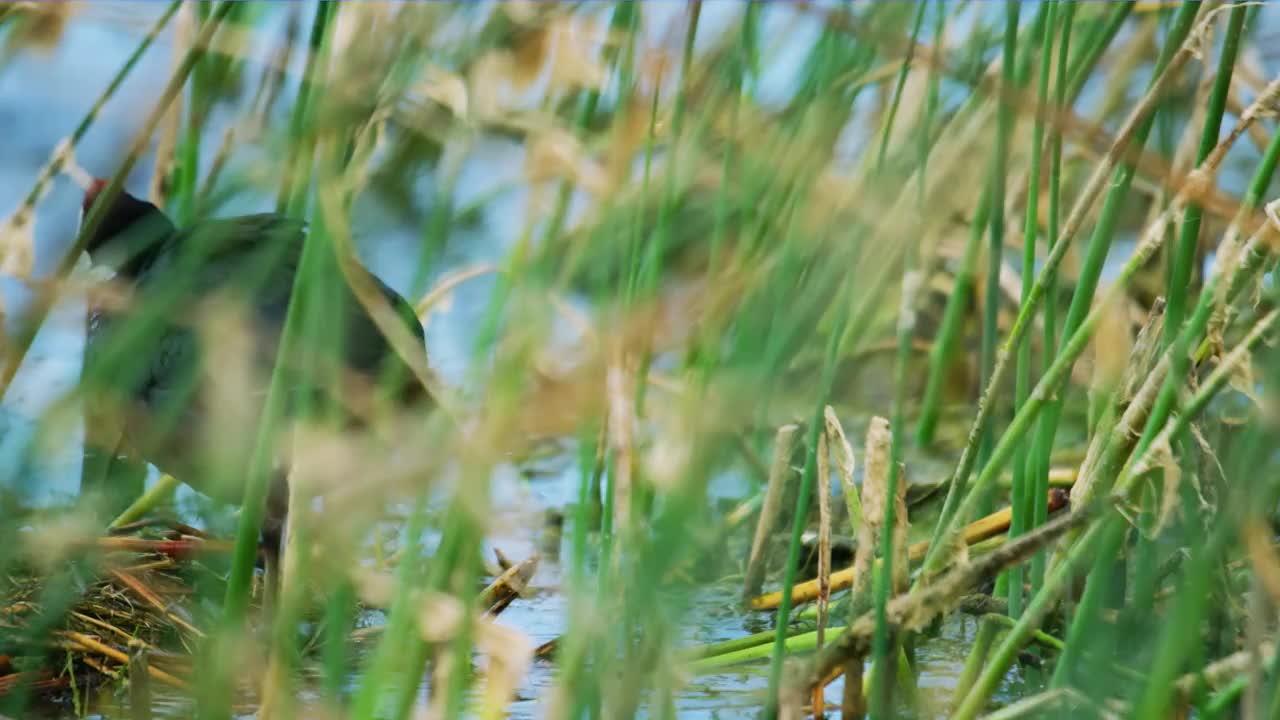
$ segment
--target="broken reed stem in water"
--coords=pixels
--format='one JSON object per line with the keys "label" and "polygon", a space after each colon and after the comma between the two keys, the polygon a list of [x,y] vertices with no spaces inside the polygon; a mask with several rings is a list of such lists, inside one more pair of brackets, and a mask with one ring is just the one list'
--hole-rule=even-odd
{"label": "broken reed stem in water", "polygon": [[744,600],[757,595],[761,588],[767,568],[767,547],[788,481],[792,475],[790,464],[800,427],[794,423],[780,427],[775,436],[773,455],[765,496],[760,512],[748,560],[743,592]]}
{"label": "broken reed stem in water", "polygon": [[[1071,528],[1082,527],[1092,520],[1096,511],[1087,509],[1068,513],[1035,530],[1007,543],[979,559],[939,576],[927,587],[899,595],[889,603],[886,610],[889,624],[897,631],[911,631],[923,628],[935,619],[959,606],[970,589],[1014,564],[1027,561],[1032,554],[1056,540]],[[848,658],[869,653],[876,622],[870,611],[861,617],[817,656],[807,667],[802,681],[812,684],[822,681],[833,671],[842,666]]]}
{"label": "broken reed stem in water", "polygon": [[[824,409],[824,437],[828,440],[827,445],[834,451],[842,495],[845,499],[851,537],[859,537],[864,523],[863,511],[859,489],[854,480],[856,461],[852,448],[836,413],[829,404]],[[844,669],[846,677],[841,703],[842,712],[849,717],[856,717],[865,714],[865,696],[863,690],[863,673],[865,657],[859,656],[848,661]],[[849,621],[857,614],[851,594]],[[824,582],[827,594],[832,591],[832,579],[828,576]],[[850,576],[849,583],[854,579]]]}
{"label": "broken reed stem in water", "polygon": [[[819,520],[817,546],[817,581],[819,585],[819,595],[817,605],[816,649],[821,649],[825,639],[826,626],[828,619],[828,605],[830,596],[831,552],[830,470],[829,445],[825,431],[818,435],[817,481]],[[812,706],[819,709],[825,707],[825,698],[822,685],[813,689]]]}
{"label": "broken reed stem in water", "polygon": [[[898,453],[900,449],[900,434],[883,418],[873,417],[868,430],[866,458],[867,472],[864,482],[864,492],[870,480],[871,497],[877,497],[880,503],[866,502],[869,517],[877,515],[878,537],[869,543],[869,552],[863,555],[861,541],[857,560],[880,556],[878,586],[871,577],[875,562],[867,562],[866,571],[867,583],[851,593],[853,598],[869,589],[874,601],[876,627],[872,651],[871,707],[873,714],[886,712],[893,702],[892,689],[900,681],[906,684],[908,677],[899,677],[896,659],[901,652],[900,635],[888,627],[885,610],[889,598],[905,587],[907,575],[906,546],[906,483],[902,478]],[[895,402],[895,414],[901,422],[903,363],[899,362],[897,384],[900,392]],[[903,297],[903,311],[909,314],[912,282],[904,282]],[[899,334],[908,334],[907,329],[914,323],[900,320]],[[863,529],[870,529],[872,523],[868,522]]]}
{"label": "broken reed stem in water", "polygon": [[870,601],[870,593],[873,586],[872,572],[877,556],[882,554],[883,527],[886,519],[887,504],[893,500],[888,495],[890,430],[888,421],[881,417],[872,417],[869,422],[865,440],[864,461],[865,468],[861,496],[864,518],[857,536],[858,545],[852,570],[851,599],[854,605],[861,605]]}
{"label": "broken reed stem in water", "polygon": [[852,448],[837,415],[832,407],[828,405],[824,410],[824,422],[829,446],[833,451],[842,494],[845,500],[848,515],[850,537],[856,537],[862,522],[862,510],[858,487],[854,480],[856,461]]}
{"label": "broken reed stem in water", "polygon": [[[869,420],[864,447],[864,477],[861,489],[861,506],[864,512],[863,519],[857,531],[858,546],[853,565],[849,598],[849,622],[853,621],[855,615],[872,604],[873,572],[884,535],[882,531],[887,505],[892,499],[888,497],[890,441],[888,421],[880,417],[874,417]],[[867,689],[872,693],[877,692],[877,683],[892,682],[894,676],[891,671],[886,679],[882,663],[872,665],[874,683],[867,685],[864,663],[870,653],[864,652],[844,664],[844,671],[850,673],[841,702],[843,712],[853,714],[865,712]],[[823,687],[826,683],[817,683],[814,689]]]}
{"label": "broken reed stem in water", "polygon": [[770,669],[767,702],[769,706],[767,713],[773,714],[783,687],[783,662],[785,654],[786,627],[792,605],[791,588],[795,582],[799,561],[805,514],[807,513],[812,480],[816,470],[817,439],[822,430],[827,403],[833,387],[842,339],[849,327],[848,300],[836,301],[837,312],[835,322],[826,341],[819,392],[807,431],[806,459],[797,494],[786,563],[784,570],[782,596],[777,610],[776,637]]}
{"label": "broken reed stem in water", "polygon": [[[971,546],[1007,532],[1011,518],[1011,508],[1005,507],[966,526],[961,535],[965,544]],[[840,591],[853,585],[858,573],[854,565],[831,574],[830,581],[832,592]],[[818,586],[817,581],[807,581],[793,586],[793,598],[796,603],[808,602],[818,598]],[[776,608],[782,593],[777,591],[751,598],[750,609],[765,610]],[[1068,505],[1067,493],[1056,487],[1047,494],[1049,512],[1054,513]],[[910,563],[919,563],[924,559],[929,547],[929,540],[923,540],[909,545],[907,556]]]}

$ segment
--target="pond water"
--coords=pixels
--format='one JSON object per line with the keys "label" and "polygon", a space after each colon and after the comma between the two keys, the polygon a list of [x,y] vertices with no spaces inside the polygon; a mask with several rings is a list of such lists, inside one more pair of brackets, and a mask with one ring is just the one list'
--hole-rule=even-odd
{"label": "pond water", "polygon": [[[68,135],[163,6],[155,3],[93,3],[69,24],[62,38],[47,51],[25,51],[0,67],[0,136],[6,140],[0,168],[0,213],[17,206],[57,142]],[[71,498],[78,489],[82,428],[77,425],[44,440],[40,453],[27,453],[35,438],[36,419],[77,381],[84,336],[84,303],[73,298],[59,304],[40,333],[0,411],[0,486],[37,504]],[[98,176],[112,172],[170,71],[171,35],[166,32],[132,73],[76,151],[79,164]],[[523,521],[502,524],[513,532],[489,541],[515,559],[542,548],[542,511],[565,509],[576,490],[577,474],[569,452],[550,470],[528,478],[506,467],[494,479],[499,512],[523,517]],[[365,263],[389,284],[412,298],[431,284],[412,288],[420,230],[400,225],[373,202],[358,207],[355,231]],[[464,381],[470,348],[493,283],[484,277],[459,287],[448,309],[431,316],[427,341],[433,364],[449,381]],[[482,260],[498,260],[519,235],[525,197],[519,188],[486,202],[479,223],[453,230],[445,258],[434,275]],[[744,718],[756,716],[758,694],[767,684],[762,665],[692,679],[678,698],[681,718]],[[530,597],[513,603],[499,621],[526,634],[535,645],[555,637],[564,629],[567,611],[556,553],[544,554]],[[940,718],[975,631],[973,621],[953,620],[919,647],[920,687]],[[479,139],[464,160],[457,185],[459,206],[477,202],[519,175],[524,147],[510,140]],[[50,273],[75,235],[82,191],[61,177],[39,208],[36,223],[36,275]],[[688,639],[700,643],[729,639],[759,630],[765,618],[744,616],[725,600],[737,597],[737,588],[723,584],[702,589],[693,599]],[[779,102],[817,29],[813,22],[771,11],[766,20],[789,31],[757,93],[762,103]],[[555,680],[548,663],[536,663],[512,709],[514,718],[541,717],[541,701]],[[28,295],[22,282],[0,275],[0,290],[10,333]],[[680,11],[678,3],[656,4],[648,31],[656,38]],[[154,160],[144,156],[126,186],[136,194],[144,195]],[[718,478],[712,492],[722,497],[741,497],[748,488],[743,478]],[[711,3],[703,20],[711,36],[717,23],[730,23],[736,14],[722,10],[729,3]],[[229,212],[267,210],[272,199],[237,199]],[[216,114],[206,137],[219,137],[229,118]],[[277,24],[263,23],[255,33],[271,33],[284,25],[281,12]],[[1004,689],[1017,695],[1023,679],[1014,673]],[[211,161],[214,143],[205,143],[203,167]],[[431,177],[419,189],[429,197]],[[839,686],[832,687],[828,697],[839,698]],[[182,715],[182,704],[173,704],[174,715]]]}

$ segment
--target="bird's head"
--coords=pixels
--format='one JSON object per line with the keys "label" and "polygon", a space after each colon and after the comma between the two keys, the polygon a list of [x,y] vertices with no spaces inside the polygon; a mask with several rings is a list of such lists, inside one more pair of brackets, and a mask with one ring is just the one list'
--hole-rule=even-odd
{"label": "bird's head", "polygon": [[[94,265],[105,265],[117,268],[141,251],[163,237],[173,232],[174,227],[167,217],[153,204],[122,191],[105,210],[100,223],[86,242],[85,249]],[[81,223],[87,219],[96,201],[108,184],[105,179],[93,179],[83,197]]]}

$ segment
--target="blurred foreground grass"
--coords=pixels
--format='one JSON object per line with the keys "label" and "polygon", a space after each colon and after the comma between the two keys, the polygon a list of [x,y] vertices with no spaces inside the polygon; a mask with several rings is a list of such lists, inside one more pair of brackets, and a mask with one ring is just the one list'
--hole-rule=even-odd
{"label": "blurred foreground grass", "polygon": [[[185,227],[250,196],[310,227],[284,340],[336,341],[333,283],[346,283],[360,208],[376,201],[417,237],[412,285],[423,321],[463,283],[492,280],[461,385],[445,385],[416,347],[398,347],[437,402],[430,417],[382,408],[357,432],[321,403],[296,416],[269,399],[262,419],[238,415],[237,349],[252,343],[230,315],[196,323],[226,384],[199,448],[208,470],[248,479],[235,544],[173,522],[104,531],[143,488],[136,458],[99,457],[74,508],[4,508],[0,565],[7,580],[0,616],[0,711],[19,717],[50,700],[90,708],[86,686],[118,695],[134,717],[149,717],[152,687],[167,686],[202,718],[252,706],[263,717],[503,716],[535,663],[551,663],[554,681],[536,700],[548,717],[679,716],[690,675],[756,659],[770,663],[768,691],[733,703],[795,718],[826,702],[846,716],[983,715],[1015,662],[1032,678],[1027,696],[990,716],[1277,717],[1280,704],[1275,648],[1277,471],[1274,257],[1280,223],[1270,186],[1278,157],[1275,12],[1259,3],[695,3],[174,3],[150,31],[174,38],[173,74],[103,195],[118,193],[136,162],[150,169],[148,196]],[[527,585],[537,557],[490,568],[480,549],[500,529],[491,479],[501,466],[526,463],[547,440],[563,441],[576,460],[574,502],[564,509],[563,636],[537,652],[524,632],[492,620]],[[6,390],[55,296],[112,289],[64,261],[55,282],[31,276],[34,207],[61,172],[83,184],[72,148],[97,117],[86,88],[85,119],[0,229],[0,265],[37,293],[4,349]],[[56,44],[67,22],[133,22],[129,4],[0,4],[1,59]],[[285,447],[295,460],[284,584],[261,603],[253,565],[271,461]],[[954,691],[944,698],[917,691],[915,648],[957,611],[983,618]],[[722,599],[742,615],[776,608],[771,631],[712,647],[691,647],[692,591],[725,585],[745,586]],[[458,202],[465,160],[494,138],[518,147],[519,168],[488,197]],[[505,200],[507,236],[495,262],[455,268],[459,230]],[[80,422],[78,394],[39,421],[51,437]],[[730,509],[711,501],[710,481],[728,473],[747,480]],[[354,630],[370,607],[385,610],[382,630]],[[317,361],[310,382],[337,387]],[[261,31],[285,15],[283,35]]]}

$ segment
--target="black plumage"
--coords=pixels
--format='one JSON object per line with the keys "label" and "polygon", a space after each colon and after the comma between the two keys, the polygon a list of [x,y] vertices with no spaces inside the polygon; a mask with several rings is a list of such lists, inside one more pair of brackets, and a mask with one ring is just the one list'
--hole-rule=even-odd
{"label": "black plumage", "polygon": [[[130,297],[120,306],[91,309],[83,378],[86,399],[97,409],[89,415],[117,427],[90,427],[90,436],[120,430],[127,450],[210,496],[236,505],[242,500],[244,476],[298,272],[305,234],[304,224],[272,213],[203,221],[179,230],[153,205],[123,192],[109,209],[100,228],[85,246],[94,264],[115,268],[117,285]],[[325,287],[323,325],[319,334],[306,334],[295,358],[339,372],[342,386],[390,392],[394,401],[424,401],[426,394],[344,281]],[[223,308],[239,308],[248,337],[224,339],[249,355],[227,361],[226,348],[203,312],[221,301]],[[302,383],[297,362],[286,363],[286,415],[295,414],[304,398],[325,395],[331,388]],[[385,284],[371,278],[409,330],[422,343],[425,335],[410,303]],[[277,467],[268,508],[269,524],[277,525],[285,513],[285,466]],[[85,194],[86,213],[104,184],[99,181]]]}

